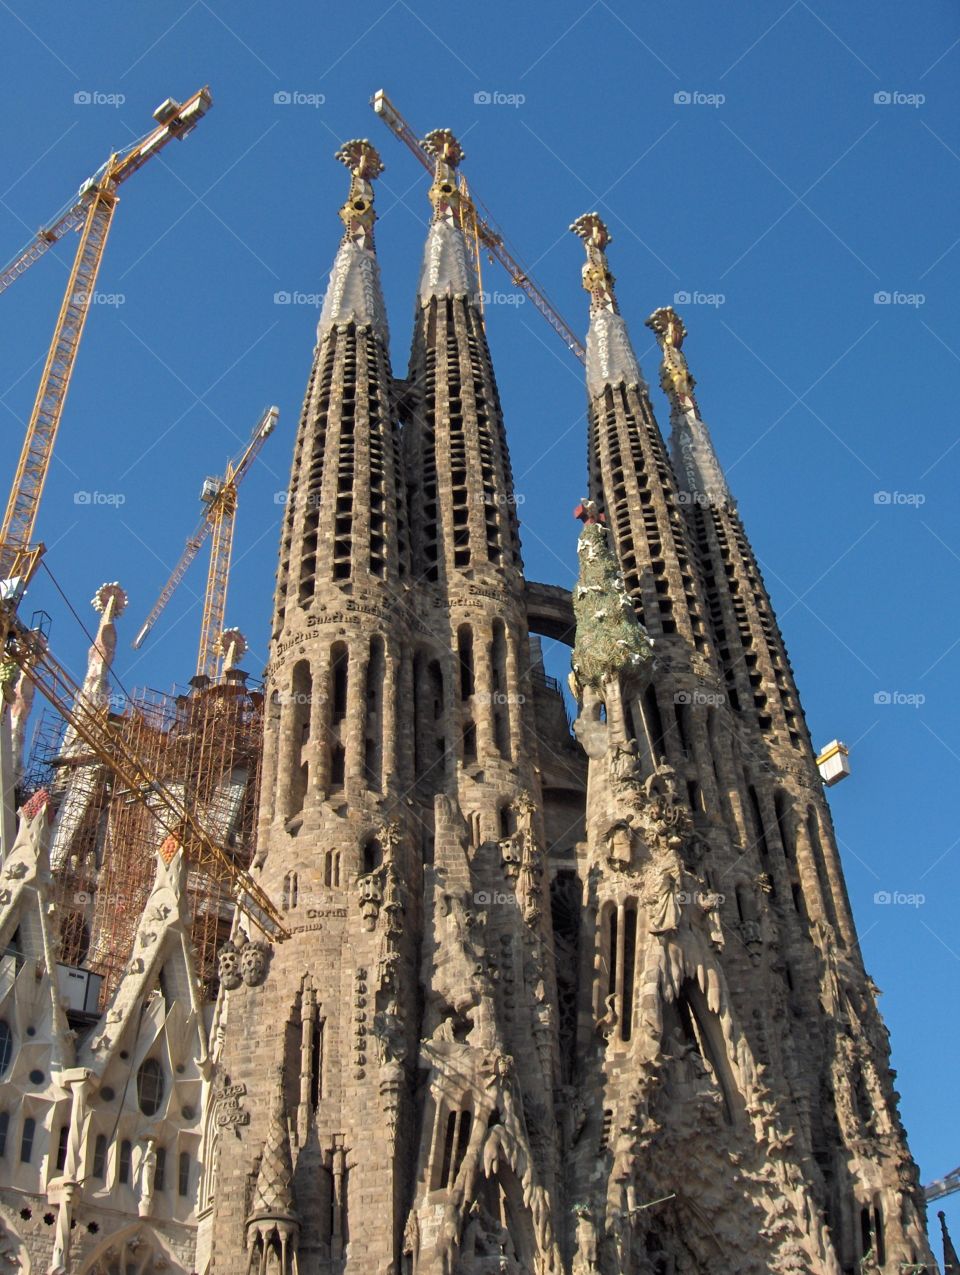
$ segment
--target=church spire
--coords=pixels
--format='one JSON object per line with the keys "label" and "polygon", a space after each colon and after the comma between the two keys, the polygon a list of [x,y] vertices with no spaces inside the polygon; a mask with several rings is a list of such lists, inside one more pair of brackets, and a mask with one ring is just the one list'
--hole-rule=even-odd
{"label": "church spire", "polygon": [[[94,641],[88,652],[87,670],[74,709],[85,716],[97,713],[109,704],[111,667],[115,656],[117,638],[115,621],[124,611],[127,600],[126,593],[117,582],[103,584],[90,602],[101,617]],[[84,765],[63,766],[52,788],[59,804],[52,834],[51,863],[55,870],[63,866],[104,774],[103,766],[96,762]],[[74,759],[89,752],[88,746],[82,741],[73,725],[67,725],[60,751],[61,759]]]}
{"label": "church spire", "polygon": [[590,314],[586,345],[586,376],[589,405],[589,495],[606,516],[625,584],[641,620],[653,638],[665,637],[707,658],[709,649],[701,588],[693,562],[693,548],[679,506],[675,482],[644,379],[615,296],[614,279],[605,254],[612,237],[596,211],[580,216],[570,228],[585,244],[587,259],[582,272],[583,286],[590,296]]}
{"label": "church spire", "polygon": [[583,287],[590,294],[590,321],[586,346],[587,383],[590,394],[600,393],[608,385],[643,385],[643,377],[624,321],[619,312],[614,290],[615,279],[607,262],[606,249],[612,238],[604,222],[595,211],[583,215],[571,224],[570,230],[584,242],[588,258],[582,270]]}
{"label": "church spire", "polygon": [[695,380],[689,369],[682,347],[687,332],[681,317],[670,307],[662,307],[654,312],[645,323],[656,335],[662,351],[660,383],[670,403],[672,428],[671,445],[673,465],[681,489],[692,501],[703,500],[711,504],[729,502],[731,497],[708,430],[701,418],[694,392]]}
{"label": "church spire", "polygon": [[384,169],[376,148],[366,139],[354,139],[346,143],[334,156],[350,170],[351,179],[348,197],[338,213],[345,226],[345,233],[332,268],[318,326],[318,343],[333,328],[354,322],[359,329],[371,328],[386,346],[388,339],[388,328],[380,281],[379,270],[374,250],[374,225],[376,218],[372,183]]}
{"label": "church spire", "polygon": [[477,300],[478,284],[471,256],[463,231],[463,199],[457,181],[457,170],[465,155],[456,137],[447,129],[438,129],[428,133],[421,144],[435,159],[434,180],[428,193],[433,209],[433,219],[427,238],[419,287],[420,304],[425,307],[432,299],[445,296],[467,298],[473,302]]}
{"label": "church spire", "polygon": [[261,1157],[251,1210],[246,1222],[248,1244],[250,1251],[249,1275],[262,1275],[270,1269],[280,1275],[294,1275],[297,1270],[296,1249],[299,1236],[299,1220],[293,1188],[293,1167],[289,1136],[284,1109],[281,1077]]}

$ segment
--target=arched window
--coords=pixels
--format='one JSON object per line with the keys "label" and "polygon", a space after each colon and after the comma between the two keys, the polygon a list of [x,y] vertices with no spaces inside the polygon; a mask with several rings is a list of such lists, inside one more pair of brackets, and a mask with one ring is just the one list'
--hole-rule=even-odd
{"label": "arched window", "polygon": [[167,1155],[165,1147],[156,1147],[155,1153],[154,1190],[159,1191],[164,1190],[166,1185],[166,1159]]}
{"label": "arched window", "polygon": [[757,792],[754,786],[749,781],[747,776],[748,796],[755,826],[756,843],[764,860],[769,857],[769,849],[763,817]]}
{"label": "arched window", "polygon": [[106,1175],[107,1139],[105,1135],[101,1134],[96,1137],[95,1142],[92,1166],[92,1176],[97,1179],[104,1180]]}
{"label": "arched window", "polygon": [[57,1171],[63,1171],[66,1165],[69,1136],[69,1124],[64,1124],[59,1131],[56,1158],[56,1167]]}
{"label": "arched window", "polygon": [[6,1020],[0,1020],[0,1077],[5,1074],[11,1063],[13,1051],[13,1033]]}
{"label": "arched window", "polygon": [[23,1123],[20,1150],[20,1161],[27,1164],[31,1161],[36,1128],[36,1120],[32,1117],[27,1117]]}
{"label": "arched window", "polygon": [[462,700],[467,700],[474,694],[475,686],[474,660],[473,653],[473,635],[470,625],[464,624],[458,628],[458,652],[460,672],[460,695]]}
{"label": "arched window", "polygon": [[651,747],[657,760],[662,756],[665,750],[665,730],[655,690],[651,683],[644,693],[642,704],[643,715]]}
{"label": "arched window", "polygon": [[118,1180],[121,1185],[129,1185],[131,1179],[132,1157],[132,1143],[128,1140],[123,1140],[120,1145],[118,1164]]}
{"label": "arched window", "polygon": [[367,665],[365,698],[366,708],[365,747],[364,760],[366,781],[374,791],[382,791],[384,703],[386,668],[384,643],[382,637],[376,636],[371,639],[369,660]]}
{"label": "arched window", "polygon": [[283,884],[282,903],[283,910],[290,910],[297,907],[298,897],[298,874],[295,872],[290,872],[285,875]]}
{"label": "arched window", "polygon": [[0,1112],[0,1157],[5,1155],[7,1135],[9,1126],[9,1112],[5,1111]]}
{"label": "arched window", "polygon": [[141,1111],[148,1116],[156,1115],[160,1109],[165,1091],[165,1082],[162,1066],[156,1058],[149,1058],[142,1065],[138,1072],[137,1081],[138,1100]]}
{"label": "arched window", "polygon": [[469,1143],[472,1124],[472,1114],[466,1110],[455,1110],[449,1112],[447,1117],[443,1149],[443,1156],[440,1166],[440,1175],[437,1183],[439,1187],[452,1187],[465,1157]]}
{"label": "arched window", "polygon": [[775,797],[775,810],[776,818],[785,856],[789,861],[795,859],[795,847],[793,839],[793,830],[791,822],[791,802],[787,795],[781,790],[777,790]]}
{"label": "arched window", "polygon": [[362,869],[364,874],[368,874],[377,870],[383,864],[383,850],[380,841],[375,837],[371,837],[364,843],[362,854]]}
{"label": "arched window", "polygon": [[331,678],[332,682],[331,725],[337,727],[346,717],[347,711],[349,654],[347,646],[340,642],[334,644],[331,650]]}
{"label": "arched window", "polygon": [[631,901],[626,904],[624,910],[624,941],[620,1021],[620,1037],[625,1042],[630,1040],[632,1031],[633,1002],[637,937],[637,904]]}
{"label": "arched window", "polygon": [[191,1171],[191,1160],[189,1152],[184,1151],[179,1155],[178,1170],[178,1194],[182,1197],[189,1196]]}
{"label": "arched window", "polygon": [[293,669],[290,694],[292,702],[292,719],[290,727],[294,743],[296,767],[289,795],[290,804],[287,814],[292,817],[300,813],[306,799],[309,776],[308,750],[313,692],[312,677],[309,662],[305,659],[297,662]]}
{"label": "arched window", "polygon": [[310,1106],[313,1111],[317,1111],[322,1095],[323,1032],[323,1023],[315,1017],[312,1028],[311,1037],[310,1060],[311,1065],[310,1086]]}

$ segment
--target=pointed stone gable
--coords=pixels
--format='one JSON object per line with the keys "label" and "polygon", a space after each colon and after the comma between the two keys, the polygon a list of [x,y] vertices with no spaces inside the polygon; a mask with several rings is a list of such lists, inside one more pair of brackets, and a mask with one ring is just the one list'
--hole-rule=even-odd
{"label": "pointed stone gable", "polygon": [[182,1007],[193,1019],[192,1030],[196,1037],[195,1056],[202,1069],[207,1066],[208,1050],[201,998],[191,948],[189,915],[183,887],[186,868],[182,849],[178,849],[168,863],[162,854],[157,854],[155,882],[141,915],[130,960],[105,1014],[83,1047],[81,1062],[101,1077],[125,1034],[142,1016],[149,994],[157,989],[161,971],[168,960],[179,968],[188,1003]]}

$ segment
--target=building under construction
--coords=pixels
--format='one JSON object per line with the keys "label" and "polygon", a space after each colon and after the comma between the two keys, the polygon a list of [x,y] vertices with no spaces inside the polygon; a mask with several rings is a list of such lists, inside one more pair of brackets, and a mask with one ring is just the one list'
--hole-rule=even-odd
{"label": "building under construction", "polygon": [[[605,223],[587,212],[570,227],[583,243],[583,343],[478,214],[459,172],[464,151],[449,129],[418,138],[381,93],[375,109],[431,172],[431,216],[418,279],[410,367],[394,374],[374,233],[379,153],[359,138],[336,154],[351,173],[284,503],[270,652],[262,693],[237,666],[244,640],[222,625],[237,483],[277,417],[268,409],[240,459],[204,489],[207,511],[137,639],[142,639],[208,534],[212,547],[197,674],[185,694],[118,691],[112,668],[124,590],[103,585],[83,683],[74,681],[16,609],[30,575],[13,568],[25,554],[79,335],[72,293],[58,327],[59,375],[44,380],[0,541],[2,860],[0,864],[0,1254],[27,1275],[181,1275],[789,1275],[936,1274],[919,1177],[900,1118],[887,1036],[863,961],[825,788],[846,766],[839,744],[821,772],[777,619],[694,391],[682,318],[667,306],[651,314],[671,430],[664,437],[615,291]],[[482,243],[586,366],[589,469],[567,550],[580,572],[573,592],[524,576],[513,473],[475,268]],[[101,170],[54,229],[83,226],[78,258],[92,287],[115,202],[113,187],[210,105],[206,93],[157,109],[158,131]],[[575,722],[542,664],[541,637],[570,646]],[[35,687],[66,720],[41,719],[27,771],[13,784]],[[38,242],[0,276],[0,287],[45,249]]]}
{"label": "building under construction", "polygon": [[[71,748],[60,716],[47,709],[39,721],[22,790],[23,801],[45,789],[49,794],[52,825],[51,860],[59,921],[59,962],[68,967],[84,966],[102,979],[98,986],[99,1008],[109,1003],[132,952],[135,935],[155,874],[156,854],[168,834],[147,805],[133,796],[86,746]],[[212,838],[228,850],[240,868],[248,867],[252,856],[263,720],[262,693],[249,689],[245,672],[231,668],[217,681],[201,678],[185,693],[134,692],[121,712],[110,715],[111,727],[200,818]],[[217,991],[216,951],[229,937],[235,905],[230,881],[207,868],[189,865],[186,884],[192,940],[204,1000],[213,1000]]]}

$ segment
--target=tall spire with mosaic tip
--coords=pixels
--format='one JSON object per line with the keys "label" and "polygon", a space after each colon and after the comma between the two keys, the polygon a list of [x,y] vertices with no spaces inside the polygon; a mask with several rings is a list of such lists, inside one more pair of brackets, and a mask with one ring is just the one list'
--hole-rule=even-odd
{"label": "tall spire with mosaic tip", "polygon": [[[384,1072],[371,1025],[377,1011],[399,1024],[393,1048],[401,1057],[415,1048],[417,928],[413,922],[384,933],[386,921],[408,903],[421,873],[412,814],[402,798],[413,790],[413,756],[404,731],[412,718],[408,541],[397,401],[374,238],[374,189],[383,164],[371,143],[360,138],[344,144],[335,156],[349,171],[349,188],[339,213],[343,228],[325,296],[296,440],[282,531],[272,635],[264,681],[265,721],[255,867],[267,891],[289,914],[291,938],[275,948],[263,986],[243,982],[243,962],[257,953],[253,941],[220,948],[224,1005],[223,1070],[251,1093],[249,1122],[222,1148],[216,1186],[217,1208],[208,1225],[226,1271],[240,1270],[245,1237],[271,1271],[299,1244],[303,1269],[343,1270],[348,1243],[350,1270],[388,1270],[396,1247],[395,1224],[384,1222],[384,1201],[404,1195],[399,1135],[413,1120],[410,1091],[397,1065]],[[281,1124],[289,1128],[300,1235],[295,1240],[291,1204],[269,1198],[270,1174],[289,1177]],[[387,912],[385,877],[390,863],[400,882],[397,909]],[[243,647],[238,632],[223,634],[228,665]],[[260,1083],[282,1067],[282,1116],[277,1117],[277,1088]],[[250,1214],[250,1186],[259,1176],[257,1208]],[[267,1019],[280,1025],[276,1032],[262,1030]]]}
{"label": "tall spire with mosaic tip", "polygon": [[581,281],[590,298],[586,375],[589,406],[589,495],[605,513],[626,586],[651,637],[679,635],[678,649],[694,648],[701,660],[712,658],[702,592],[692,559],[693,552],[679,508],[676,486],[645,383],[624,319],[619,310],[607,256],[610,234],[601,216],[594,212],[582,215],[569,227],[583,242],[587,253]]}
{"label": "tall spire with mosaic tip", "polygon": [[794,765],[801,763],[815,776],[815,758],[785,645],[762,575],[722,470],[694,393],[695,383],[683,349],[687,333],[684,322],[672,307],[661,307],[646,320],[662,348],[661,383],[671,411],[671,446],[684,514],[699,553],[720,663],[730,703],[743,722],[783,759]]}
{"label": "tall spire with mosaic tip", "polygon": [[367,139],[353,139],[336,152],[336,159],[349,169],[351,180],[347,199],[338,213],[344,224],[344,236],[332,268],[318,327],[318,341],[331,327],[354,322],[360,327],[370,327],[386,345],[388,338],[388,328],[374,243],[375,208],[373,183],[384,170],[378,151]]}
{"label": "tall spire with mosaic tip", "polygon": [[478,282],[473,260],[464,232],[464,197],[459,188],[457,171],[465,156],[463,148],[449,129],[437,129],[427,134],[422,143],[423,149],[435,158],[434,178],[428,194],[434,212],[425,247],[419,286],[419,296],[422,306],[438,296],[465,297],[477,302]]}
{"label": "tall spire with mosaic tip", "polygon": [[587,384],[590,392],[597,392],[608,384],[643,385],[644,381],[624,320],[620,313],[614,289],[615,279],[609,267],[606,250],[612,239],[605,223],[595,211],[583,215],[571,224],[570,230],[584,242],[588,259],[582,269],[583,288],[590,294],[590,322],[586,345]]}
{"label": "tall spire with mosaic tip", "polygon": [[656,335],[662,351],[660,382],[671,408],[671,447],[674,470],[687,503],[700,501],[718,504],[732,501],[708,429],[701,419],[694,391],[695,381],[682,350],[687,331],[682,319],[671,307],[661,307],[647,319],[646,324]]}

